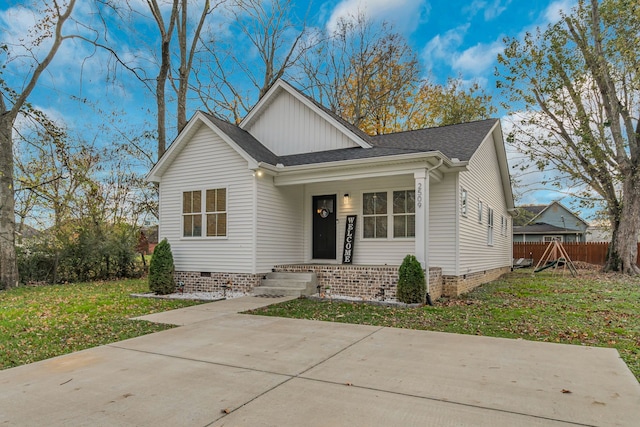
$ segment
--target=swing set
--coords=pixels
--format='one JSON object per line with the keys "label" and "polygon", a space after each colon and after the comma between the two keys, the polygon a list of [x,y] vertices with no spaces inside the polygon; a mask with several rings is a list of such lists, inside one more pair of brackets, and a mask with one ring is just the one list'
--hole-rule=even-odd
{"label": "swing set", "polygon": [[562,268],[563,277],[566,270],[568,269],[573,277],[577,276],[577,270],[561,243],[557,240],[550,241],[550,243],[535,268],[534,273],[540,272],[550,268],[554,268],[554,273],[560,268]]}

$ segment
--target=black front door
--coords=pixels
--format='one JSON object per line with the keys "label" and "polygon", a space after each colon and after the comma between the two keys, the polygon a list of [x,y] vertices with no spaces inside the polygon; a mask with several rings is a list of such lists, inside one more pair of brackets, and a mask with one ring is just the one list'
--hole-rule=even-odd
{"label": "black front door", "polygon": [[324,196],[313,196],[313,259],[336,259],[336,195],[328,195]]}

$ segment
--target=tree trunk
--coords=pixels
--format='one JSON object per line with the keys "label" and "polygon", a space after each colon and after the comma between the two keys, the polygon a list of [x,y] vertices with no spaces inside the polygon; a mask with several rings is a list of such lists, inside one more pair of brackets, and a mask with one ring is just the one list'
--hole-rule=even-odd
{"label": "tree trunk", "polygon": [[623,183],[623,199],[620,211],[619,220],[612,219],[612,240],[610,244],[604,269],[606,271],[617,271],[629,274],[636,275],[640,274],[640,269],[637,264],[638,248],[638,238],[640,230],[640,170],[635,169],[632,173],[628,174]]}
{"label": "tree trunk", "polygon": [[15,206],[14,193],[13,170],[14,166],[13,159],[13,148],[12,135],[13,123],[12,116],[8,113],[4,111],[0,113],[0,261],[0,289],[9,289],[17,286],[19,280],[15,244]]}

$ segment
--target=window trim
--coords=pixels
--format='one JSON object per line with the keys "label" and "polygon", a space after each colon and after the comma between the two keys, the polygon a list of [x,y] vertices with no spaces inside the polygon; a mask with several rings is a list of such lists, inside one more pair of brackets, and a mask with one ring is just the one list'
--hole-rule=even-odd
{"label": "window trim", "polygon": [[[369,191],[363,191],[361,194],[361,212],[362,220],[361,235],[361,239],[369,241],[380,241],[389,239],[389,194],[388,190],[373,190]],[[364,202],[366,194],[377,194],[380,193],[386,193],[386,209],[384,214],[376,214],[375,212],[372,214],[364,214],[365,204]],[[386,229],[386,236],[382,237],[378,237],[374,235],[373,237],[365,237],[365,222],[366,218],[374,218],[377,220],[378,217],[386,217],[387,228]]]}
{"label": "window trim", "polygon": [[460,212],[463,217],[467,217],[468,213],[468,192],[464,187],[460,187]]}
{"label": "window trim", "polygon": [[[391,217],[391,221],[392,239],[404,240],[409,239],[415,239],[415,220],[416,216],[415,207],[415,187],[410,189],[394,189],[390,191],[392,197],[390,202],[391,206],[391,211],[390,213]],[[413,191],[414,195],[414,212],[405,212],[397,214],[393,212],[393,196],[395,192],[405,192],[405,194],[410,191]],[[406,218],[413,217],[414,225],[414,236],[408,236],[408,235],[396,237],[395,234],[395,218],[402,216]],[[405,231],[407,231],[407,222],[405,222]]]}
{"label": "window trim", "polygon": [[[361,241],[373,242],[378,241],[408,241],[415,240],[415,236],[403,237],[394,237],[394,218],[396,215],[413,216],[415,222],[416,212],[409,214],[405,213],[401,214],[393,214],[393,192],[402,191],[415,191],[415,187],[399,187],[395,188],[363,190],[360,193],[360,214],[362,218],[362,225],[360,228],[359,237]],[[382,214],[364,215],[364,202],[365,194],[370,194],[373,193],[386,193],[387,199],[387,205],[386,214]],[[365,237],[365,225],[364,227],[365,217],[381,217],[384,216],[387,218],[387,237]],[[415,202],[415,192],[414,194],[414,204]]]}
{"label": "window trim", "polygon": [[488,206],[487,223],[487,246],[493,246],[494,244],[493,234],[494,230],[494,209]]}
{"label": "window trim", "polygon": [[[193,189],[191,190],[186,190],[181,192],[181,238],[195,238],[197,239],[202,237],[203,226],[202,225],[202,190],[198,189]],[[191,235],[186,237],[185,232],[185,222],[187,217],[191,218],[195,218],[199,216],[200,218],[200,235],[193,235],[193,232],[195,227],[192,220],[191,229]],[[200,210],[195,212],[193,210],[193,193],[197,193],[196,192],[200,193]],[[185,212],[185,197],[186,193],[191,193],[190,201],[191,205],[191,211]]]}
{"label": "window trim", "polygon": [[[204,239],[211,240],[225,240],[229,238],[229,190],[228,186],[214,186],[202,187],[182,190],[180,193],[181,196],[181,225],[180,240],[200,240]],[[201,236],[184,236],[184,215],[195,215],[193,214],[182,212],[184,209],[184,193],[189,192],[195,192],[197,191],[201,192],[201,205],[200,212],[196,213],[200,215],[201,219]],[[212,214],[226,213],[225,236],[207,236],[207,215]],[[206,199],[207,191],[214,190],[220,190],[225,189],[225,211],[209,212],[206,211]]]}
{"label": "window trim", "polygon": [[[204,205],[203,216],[203,223],[205,224],[204,231],[204,237],[212,238],[211,237],[217,238],[226,237],[228,234],[228,224],[227,220],[228,216],[228,207],[227,196],[228,192],[225,186],[218,188],[210,188],[205,191]],[[211,211],[207,211],[207,199],[209,191],[214,191],[216,195],[216,203],[217,201],[217,195],[219,190],[224,190],[225,195],[224,198],[225,210]],[[209,235],[208,222],[210,215],[216,215],[216,235]],[[224,214],[225,220],[225,226],[224,235],[218,235],[217,233],[218,223],[217,219],[220,214]],[[217,202],[216,205],[217,208]]]}

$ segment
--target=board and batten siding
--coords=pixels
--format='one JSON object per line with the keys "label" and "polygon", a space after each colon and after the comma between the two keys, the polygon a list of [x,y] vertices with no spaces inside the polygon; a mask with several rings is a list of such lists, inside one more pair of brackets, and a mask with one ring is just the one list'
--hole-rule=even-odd
{"label": "board and batten siding", "polygon": [[257,226],[256,273],[269,272],[276,264],[295,264],[304,262],[303,247],[303,185],[278,187],[274,186],[272,177],[267,175],[257,179],[257,212],[256,216]]}
{"label": "board and batten siding", "polygon": [[286,91],[282,91],[256,121],[246,130],[278,156],[322,151],[353,147],[357,147],[356,143],[341,132],[333,125]]}
{"label": "board and batten siding", "polygon": [[[210,129],[202,125],[164,173],[160,185],[160,239],[167,238],[172,248],[176,271],[247,273],[252,273],[254,249],[253,226],[254,197],[253,190],[253,173],[248,169],[247,161]],[[182,195],[184,191],[215,189],[216,188],[227,188],[227,238],[214,238],[200,237],[186,238],[182,237]]]}
{"label": "board and batten siding", "polygon": [[[463,275],[512,265],[511,253],[512,249],[512,218],[507,209],[493,137],[489,134],[469,161],[468,170],[459,174],[459,184],[457,192],[457,215],[460,224],[459,235],[459,259],[457,275]],[[488,245],[488,214],[489,208],[493,208],[493,245]],[[462,216],[460,206],[460,189],[465,189],[467,193],[467,215]],[[507,219],[507,229],[505,233],[501,228],[501,218]],[[482,201],[482,223],[478,220],[479,201]]]}

